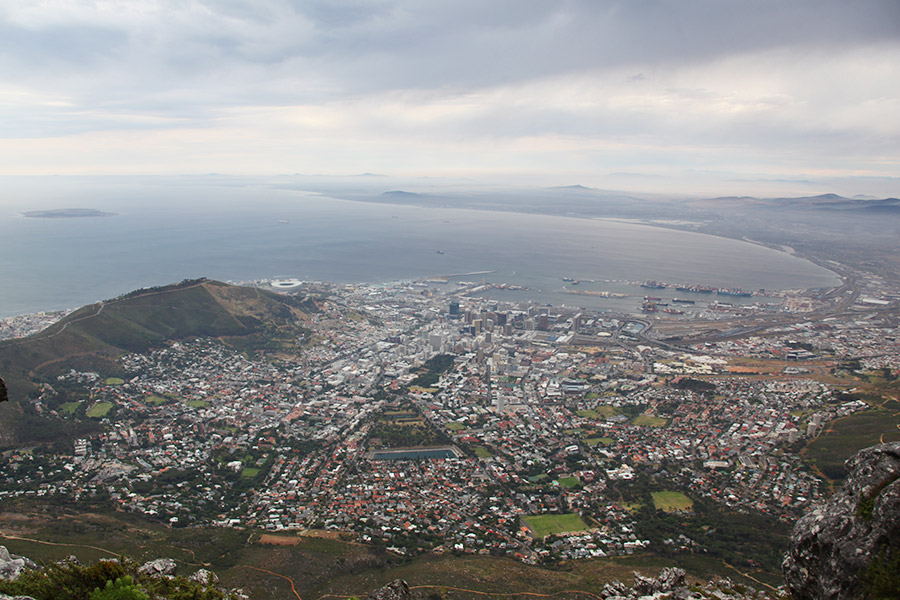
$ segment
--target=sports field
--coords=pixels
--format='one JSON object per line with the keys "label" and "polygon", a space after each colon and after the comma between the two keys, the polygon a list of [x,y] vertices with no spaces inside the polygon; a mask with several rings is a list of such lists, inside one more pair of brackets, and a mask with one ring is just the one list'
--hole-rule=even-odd
{"label": "sports field", "polygon": [[663,427],[667,424],[668,420],[665,418],[643,414],[636,417],[632,422],[635,425],[639,426],[654,427],[658,428]]}
{"label": "sports field", "polygon": [[101,418],[106,416],[114,405],[110,402],[98,402],[91,407],[86,413],[86,416],[92,418]]}
{"label": "sports field", "polygon": [[576,414],[584,418],[598,420],[613,416],[619,413],[616,407],[608,405],[599,405],[593,409],[577,410]]}
{"label": "sports field", "polygon": [[566,514],[548,514],[524,517],[523,520],[537,538],[543,538],[548,535],[562,533],[579,532],[590,528],[581,518],[577,513],[568,513]]}
{"label": "sports field", "polygon": [[661,491],[659,492],[652,492],[653,501],[656,508],[665,512],[676,512],[690,510],[693,508],[693,501],[681,492],[673,491]]}
{"label": "sports field", "polygon": [[583,441],[587,444],[592,446],[601,445],[608,445],[614,443],[615,439],[608,437],[599,437],[595,438],[587,438]]}
{"label": "sports field", "polygon": [[493,456],[491,452],[487,448],[483,446],[477,446],[474,450],[477,458],[489,458]]}
{"label": "sports field", "polygon": [[168,402],[169,400],[160,396],[156,395],[150,395],[144,399],[144,403],[150,405],[155,406],[159,406]]}
{"label": "sports field", "polygon": [[64,414],[70,416],[74,414],[77,409],[81,406],[82,402],[68,402],[60,405],[59,411]]}

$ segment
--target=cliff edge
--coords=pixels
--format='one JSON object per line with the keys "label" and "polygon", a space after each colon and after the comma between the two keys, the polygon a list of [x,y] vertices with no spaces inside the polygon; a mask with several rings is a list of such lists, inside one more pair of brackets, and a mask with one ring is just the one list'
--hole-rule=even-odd
{"label": "cliff edge", "polygon": [[900,441],[864,449],[849,459],[845,464],[848,474],[843,487],[822,506],[802,517],[794,527],[788,553],[783,565],[785,580],[795,600],[837,600],[879,597],[900,597],[900,589],[894,589],[895,595],[884,595],[897,585],[895,566],[900,560]]}

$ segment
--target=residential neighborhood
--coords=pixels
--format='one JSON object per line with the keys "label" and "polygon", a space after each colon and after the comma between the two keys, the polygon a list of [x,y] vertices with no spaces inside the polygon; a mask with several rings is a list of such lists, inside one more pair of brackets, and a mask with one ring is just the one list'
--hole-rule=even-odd
{"label": "residential neighborhood", "polygon": [[[4,453],[0,498],[28,497],[104,501],[178,527],[204,524],[292,532],[329,531],[400,554],[443,552],[507,555],[528,562],[628,554],[652,543],[640,535],[633,486],[652,477],[659,489],[683,497],[686,512],[695,500],[791,522],[823,498],[823,479],[806,466],[797,450],[835,419],[867,409],[869,405],[844,387],[829,385],[821,375],[841,369],[880,369],[894,378],[900,365],[900,342],[891,324],[875,313],[790,324],[777,332],[673,348],[647,337],[648,319],[573,308],[499,302],[470,293],[477,287],[405,282],[387,285],[308,284],[302,292],[316,295],[318,308],[304,325],[310,332],[302,353],[242,352],[217,339],[196,337],[119,358],[115,374],[71,370],[46,383],[30,403],[35,412],[94,423],[97,431],[67,446]],[[571,523],[542,531],[542,517],[563,516]],[[698,543],[683,536],[664,543],[687,550]]]}

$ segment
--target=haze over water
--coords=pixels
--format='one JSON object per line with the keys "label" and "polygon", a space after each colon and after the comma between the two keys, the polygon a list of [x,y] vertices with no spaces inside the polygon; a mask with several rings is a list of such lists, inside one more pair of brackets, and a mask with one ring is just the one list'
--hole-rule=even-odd
{"label": "haze over water", "polygon": [[[503,299],[554,302],[595,308],[626,309],[640,302],[560,294],[563,277],[598,281],[589,288],[620,291],[624,281],[658,280],[673,283],[694,283],[747,290],[828,287],[840,282],[833,273],[802,259],[744,242],[623,222],[448,208],[426,208],[345,201],[304,193],[258,188],[169,186],[160,188],[114,185],[96,186],[47,195],[21,195],[18,207],[6,202],[0,214],[0,246],[4,260],[0,261],[0,316],[79,306],[136,289],[198,277],[237,281],[282,277],[339,282],[383,282],[482,271],[493,273],[462,278],[525,285],[528,291],[504,293]],[[111,217],[54,219],[25,218],[20,211],[73,207],[89,208],[118,213]]]}

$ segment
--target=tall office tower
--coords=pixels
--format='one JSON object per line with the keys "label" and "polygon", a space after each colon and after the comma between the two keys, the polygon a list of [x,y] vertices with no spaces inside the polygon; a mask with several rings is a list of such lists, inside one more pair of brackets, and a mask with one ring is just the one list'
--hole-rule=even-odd
{"label": "tall office tower", "polygon": [[573,317],[572,324],[572,331],[576,333],[581,328],[584,318],[582,313],[578,313]]}
{"label": "tall office tower", "polygon": [[443,341],[443,337],[439,334],[431,334],[429,337],[429,342],[432,350],[436,352],[440,352],[442,347]]}
{"label": "tall office tower", "polygon": [[486,405],[491,407],[492,401],[491,373],[491,367],[490,362],[487,362],[485,366],[485,373],[486,395]]}

